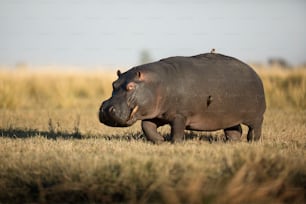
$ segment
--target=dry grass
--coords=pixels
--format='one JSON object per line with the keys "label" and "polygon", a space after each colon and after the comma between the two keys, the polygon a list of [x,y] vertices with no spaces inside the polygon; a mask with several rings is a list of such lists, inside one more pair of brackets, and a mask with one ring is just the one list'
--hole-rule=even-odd
{"label": "dry grass", "polygon": [[[5,109],[28,109],[34,107],[47,109],[70,108],[89,108],[95,106],[108,96],[109,98],[111,91],[111,83],[116,77],[115,72],[105,72],[67,71],[69,72],[49,71],[9,70],[0,70],[0,108]],[[289,108],[306,109],[306,69],[302,68],[290,70],[286,70],[278,68],[261,68],[257,70],[263,81],[265,89],[268,107],[287,109]]]}
{"label": "dry grass", "polygon": [[279,69],[259,69],[257,70],[263,81],[267,100],[268,107],[275,108],[281,108],[286,109],[291,108],[306,109],[306,68],[302,68],[290,70],[283,69],[277,68]]}
{"label": "dry grass", "polygon": [[75,71],[77,72],[41,71],[13,70],[0,70],[0,108],[5,109],[30,109],[34,107],[39,108],[51,109],[66,108],[75,108],[79,107],[84,108],[89,108],[92,106],[96,106],[95,101],[101,101],[103,97],[110,94],[111,83],[114,79],[115,74],[97,72]]}
{"label": "dry grass", "polygon": [[[11,202],[15,203],[34,202],[46,203],[53,202],[74,202],[111,203],[115,202],[134,203],[306,203],[306,181],[306,103],[306,70],[285,71],[281,70],[264,70],[260,69],[259,73],[263,79],[266,92],[268,105],[263,128],[263,140],[257,143],[248,144],[244,133],[242,143],[224,143],[218,140],[214,142],[208,141],[211,136],[216,139],[222,137],[222,132],[186,132],[190,139],[181,144],[172,145],[168,143],[161,145],[153,145],[145,140],[138,124],[126,129],[119,129],[103,126],[98,122],[97,111],[101,101],[110,95],[111,82],[116,74],[97,72],[81,72],[73,73],[18,71],[0,71],[0,148],[0,202]],[[169,128],[162,128],[161,133],[167,136]]]}

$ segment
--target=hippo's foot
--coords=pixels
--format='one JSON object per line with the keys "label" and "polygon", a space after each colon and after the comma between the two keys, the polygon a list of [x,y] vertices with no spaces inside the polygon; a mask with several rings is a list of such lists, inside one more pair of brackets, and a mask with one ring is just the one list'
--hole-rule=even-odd
{"label": "hippo's foot", "polygon": [[157,132],[157,128],[158,128],[157,124],[151,121],[147,120],[143,120],[141,126],[142,124],[142,129],[147,139],[155,144],[160,144],[164,142],[165,141],[164,137],[163,137]]}
{"label": "hippo's foot", "polygon": [[247,137],[248,142],[258,141],[260,139],[261,135],[262,127],[263,117],[261,117],[251,122],[245,124],[249,127],[249,128],[248,132]]}
{"label": "hippo's foot", "polygon": [[171,141],[173,144],[176,143],[180,143],[184,141],[184,134],[186,119],[184,116],[177,114],[171,124]]}
{"label": "hippo's foot", "polygon": [[224,129],[225,136],[225,140],[228,141],[240,141],[240,140],[242,133],[242,129],[240,124],[229,128]]}

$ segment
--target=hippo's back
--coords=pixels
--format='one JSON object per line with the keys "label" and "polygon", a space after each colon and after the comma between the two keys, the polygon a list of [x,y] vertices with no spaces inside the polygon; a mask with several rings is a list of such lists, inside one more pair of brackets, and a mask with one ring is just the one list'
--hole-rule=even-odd
{"label": "hippo's back", "polygon": [[[185,78],[189,76],[204,82],[207,81],[211,82],[215,80],[221,82],[228,84],[235,81],[235,84],[245,84],[250,83],[254,85],[258,85],[262,87],[262,83],[260,79],[256,73],[251,67],[239,60],[235,58],[219,54],[214,54],[209,53],[188,57],[173,57],[164,59],[159,62],[167,63],[173,67],[176,73],[172,73],[179,77]],[[262,91],[262,89],[257,91]]]}
{"label": "hippo's back", "polygon": [[238,121],[242,118],[253,118],[263,114],[266,107],[263,86],[261,80],[254,70],[246,64],[237,59],[227,56],[219,54],[212,54],[208,53],[190,57],[175,57],[167,58],[157,62],[161,70],[164,87],[171,87],[166,95],[172,99],[167,101],[175,101],[183,111],[186,110],[207,116],[208,118],[211,113],[213,118],[224,117],[224,113],[226,113]]}

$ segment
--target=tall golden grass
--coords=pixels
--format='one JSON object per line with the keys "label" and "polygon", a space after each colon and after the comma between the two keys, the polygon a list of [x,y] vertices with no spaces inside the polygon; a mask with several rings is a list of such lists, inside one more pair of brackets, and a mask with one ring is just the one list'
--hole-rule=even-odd
{"label": "tall golden grass", "polygon": [[[250,144],[246,142],[246,126],[240,143],[224,143],[217,139],[222,138],[222,131],[214,132],[185,132],[190,139],[180,144],[170,144],[154,145],[146,141],[138,123],[132,127],[123,129],[103,126],[98,121],[97,112],[101,102],[111,95],[111,83],[116,77],[115,72],[88,71],[64,71],[0,70],[0,202],[7,203],[69,203],[77,202],[106,203],[258,203],[306,203],[306,103],[306,69],[283,70],[279,69],[256,69],[264,83],[268,107],[265,116],[262,141]],[[165,137],[170,132],[166,127],[160,130]]]}
{"label": "tall golden grass", "polygon": [[78,71],[74,72],[46,71],[9,70],[8,70],[0,70],[0,108],[10,109],[27,108],[62,108],[89,107],[94,104],[95,98],[103,97],[110,93],[110,88],[113,78],[111,74],[98,72],[93,73]]}
{"label": "tall golden grass", "polygon": [[256,70],[262,79],[264,86],[267,103],[268,107],[273,108],[289,108],[306,109],[306,68],[286,69],[277,68],[271,69],[273,68],[267,69],[262,68]]}
{"label": "tall golden grass", "polygon": [[[95,101],[104,99],[110,95],[111,91],[111,82],[116,79],[115,72],[95,72],[78,71],[74,72],[56,71],[38,71],[16,70],[0,70],[0,108],[10,109],[27,108],[62,108],[91,107],[97,105]],[[306,109],[306,69],[291,69],[293,70],[260,68],[257,71],[263,80],[268,107],[275,108],[291,108]]]}

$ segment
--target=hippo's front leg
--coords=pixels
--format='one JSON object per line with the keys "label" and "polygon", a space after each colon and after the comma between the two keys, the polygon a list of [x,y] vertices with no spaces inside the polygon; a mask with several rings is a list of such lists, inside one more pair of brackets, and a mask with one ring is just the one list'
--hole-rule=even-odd
{"label": "hippo's front leg", "polygon": [[149,140],[156,144],[160,144],[160,143],[164,142],[164,138],[157,132],[158,125],[154,122],[149,120],[143,120],[141,126],[142,124],[142,129],[144,133],[148,140]]}
{"label": "hippo's front leg", "polygon": [[180,115],[176,115],[174,119],[171,124],[171,135],[172,143],[180,142],[183,141],[184,137],[184,132],[186,124],[186,118],[184,116]]}

